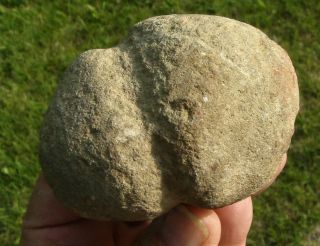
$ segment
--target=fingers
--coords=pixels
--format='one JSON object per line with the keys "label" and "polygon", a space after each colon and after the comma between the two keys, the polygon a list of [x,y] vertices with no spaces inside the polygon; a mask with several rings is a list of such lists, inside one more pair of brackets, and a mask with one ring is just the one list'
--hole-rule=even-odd
{"label": "fingers", "polygon": [[[111,236],[112,232],[114,237],[107,240],[108,241],[115,239],[116,245],[131,245],[137,236],[136,245],[158,245],[162,246],[189,245],[195,246],[234,245],[238,246],[245,245],[247,236],[252,222],[252,204],[251,197],[231,205],[219,209],[213,210],[181,205],[171,211],[167,214],[156,219],[148,226],[147,222],[133,225],[123,222],[119,222],[112,226],[110,222],[102,222],[87,221],[81,218],[77,215],[63,206],[55,197],[51,189],[42,175],[40,175],[30,201],[23,224],[24,230],[29,230],[40,229],[27,235],[35,235],[39,233],[42,235],[54,235],[52,230],[48,233],[41,233],[41,229],[47,229],[53,226],[60,227],[56,234],[63,232],[65,227],[70,236],[70,229],[75,229],[75,235],[82,234],[77,232],[77,227],[81,232],[86,225],[91,223],[90,228],[102,229],[101,233],[103,240],[106,230]],[[285,165],[286,161],[286,154],[283,159],[275,171],[275,179],[279,174]],[[266,189],[274,180],[266,184],[262,189]],[[97,235],[95,232],[91,235]],[[96,228],[94,223],[97,223]]]}
{"label": "fingers", "polygon": [[[238,246],[245,245],[247,236],[252,222],[253,214],[252,201],[250,197],[243,200],[228,206],[219,209],[215,209],[216,214],[218,215],[221,223],[221,237],[219,245],[231,245]],[[256,195],[269,187],[280,173],[284,167],[287,159],[286,153],[283,157],[281,162],[276,169],[274,175],[274,179],[269,182],[265,184],[259,192],[253,195]]]}
{"label": "fingers", "polygon": [[92,245],[111,246],[115,246],[114,241],[112,235],[112,226],[109,222],[102,221],[84,220],[86,219],[70,223],[54,226],[39,228],[36,229],[24,228],[22,232],[21,239],[21,246],[47,246],[68,245],[87,246]]}
{"label": "fingers", "polygon": [[135,240],[146,228],[151,222],[149,221],[143,221],[141,222],[114,222],[114,233],[113,237],[115,242],[115,245],[120,246],[131,246],[132,244]]}
{"label": "fingers", "polygon": [[62,224],[71,222],[81,218],[71,211],[65,208],[55,197],[52,190],[44,178],[42,174],[40,174],[30,199],[26,214],[24,218],[23,227],[26,228],[40,228],[49,226]]}
{"label": "fingers", "polygon": [[216,213],[212,210],[180,205],[172,210],[167,214],[159,218],[155,219],[147,229],[143,235],[138,238],[134,245],[143,245],[176,246],[180,245],[189,246],[211,246],[218,245],[221,231],[220,221]]}
{"label": "fingers", "polygon": [[219,244],[221,233],[221,223],[219,218],[217,214],[214,210],[210,209],[203,209],[201,208],[188,206],[189,211],[191,211],[195,216],[201,220],[208,230],[208,236],[207,238],[201,246],[214,246]]}
{"label": "fingers", "polygon": [[216,214],[218,215],[221,222],[221,237],[219,245],[222,246],[243,246],[246,244],[246,240],[252,221],[253,214],[252,203],[251,197],[250,197],[243,200],[228,206],[221,208],[215,210]]}
{"label": "fingers", "polygon": [[28,206],[27,212],[24,219],[21,237],[21,245],[26,246],[42,246],[67,245],[113,245],[113,236],[112,238],[113,227],[111,222],[89,220],[82,218],[65,208],[63,206],[55,197],[51,189],[41,174],[35,187]]}

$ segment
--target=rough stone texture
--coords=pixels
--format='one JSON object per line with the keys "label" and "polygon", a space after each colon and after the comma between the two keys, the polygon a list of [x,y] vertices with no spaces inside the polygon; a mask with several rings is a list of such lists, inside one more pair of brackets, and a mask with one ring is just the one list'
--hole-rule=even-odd
{"label": "rough stone texture", "polygon": [[68,207],[86,217],[100,219],[139,220],[156,217],[180,203],[187,203],[209,208],[214,208],[233,203],[257,191],[272,178],[283,154],[287,151],[294,129],[294,121],[299,108],[297,79],[293,66],[286,52],[259,30],[249,25],[223,17],[200,15],[170,15],[150,18],[135,25],[124,42],[114,48],[90,50],[82,54],[65,73],[47,113],[41,133],[40,157],[44,173],[57,196]]}

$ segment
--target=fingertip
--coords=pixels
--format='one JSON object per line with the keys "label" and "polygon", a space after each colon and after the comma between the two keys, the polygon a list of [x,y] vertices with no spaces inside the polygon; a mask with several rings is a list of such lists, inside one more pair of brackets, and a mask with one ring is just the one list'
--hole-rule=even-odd
{"label": "fingertip", "polygon": [[189,246],[211,246],[218,245],[221,232],[221,228],[219,219],[216,213],[210,209],[205,209],[187,205],[181,205],[169,211],[169,213],[154,220],[143,235],[137,240],[135,245],[157,245],[176,246],[180,245]]}
{"label": "fingertip", "polygon": [[203,246],[211,246],[218,245],[220,240],[221,232],[221,223],[219,218],[217,214],[214,210],[201,208],[188,205],[187,207],[190,212],[192,213],[206,226],[208,233],[207,239],[205,241],[202,245]]}
{"label": "fingertip", "polygon": [[221,224],[222,231],[221,235],[220,244],[218,245],[245,245],[246,239],[250,229],[252,223],[253,215],[253,209],[251,196],[247,198],[233,204],[215,210],[215,211],[219,217]]}

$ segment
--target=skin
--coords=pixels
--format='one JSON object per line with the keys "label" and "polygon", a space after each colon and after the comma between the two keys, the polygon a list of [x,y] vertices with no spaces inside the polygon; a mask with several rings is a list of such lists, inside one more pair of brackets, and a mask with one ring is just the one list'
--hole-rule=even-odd
{"label": "skin", "polygon": [[[98,221],[82,218],[73,212],[64,207],[55,197],[52,190],[49,186],[42,174],[40,174],[31,197],[23,223],[21,241],[21,246],[92,246],[126,246],[131,245],[137,240],[143,241],[147,245],[174,246],[177,245],[207,246],[224,245],[241,246],[246,244],[246,240],[252,221],[252,200],[251,196],[243,200],[222,208],[216,209],[205,209],[188,205],[181,205],[174,209],[169,213],[158,218],[153,221],[135,222],[131,223],[120,221]],[[263,187],[260,192],[269,187],[280,173],[284,167],[286,162],[286,153],[282,161],[275,171],[274,179]],[[146,236],[148,231],[150,236]],[[258,194],[252,194],[253,197]]]}

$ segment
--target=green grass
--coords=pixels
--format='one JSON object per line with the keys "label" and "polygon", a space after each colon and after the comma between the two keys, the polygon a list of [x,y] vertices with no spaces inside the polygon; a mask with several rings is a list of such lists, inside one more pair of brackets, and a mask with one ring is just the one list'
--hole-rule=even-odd
{"label": "green grass", "polygon": [[251,24],[261,29],[286,49],[292,59],[298,75],[301,95],[301,109],[296,125],[296,131],[290,151],[288,164],[278,181],[266,192],[255,200],[255,218],[248,242],[249,245],[308,245],[305,241],[308,235],[320,222],[320,169],[316,167],[320,162],[320,28],[320,4],[319,0],[303,1],[285,0],[279,1],[240,1],[232,0],[210,1],[188,0],[184,1],[172,0],[100,1],[32,0],[0,0],[0,245],[7,246],[19,244],[19,229],[28,198],[39,169],[37,153],[39,141],[38,132],[43,116],[59,78],[68,65],[83,51],[94,48],[105,48],[114,45],[125,36],[128,30],[133,24],[150,16],[174,13],[202,13],[220,15],[234,18]]}

